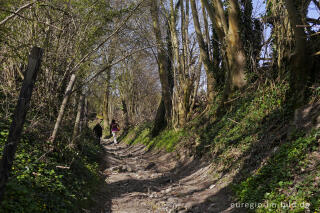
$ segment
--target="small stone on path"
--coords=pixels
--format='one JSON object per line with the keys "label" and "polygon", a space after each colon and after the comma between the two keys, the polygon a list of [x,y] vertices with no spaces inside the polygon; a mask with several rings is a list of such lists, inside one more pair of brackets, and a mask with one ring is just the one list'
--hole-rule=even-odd
{"label": "small stone on path", "polygon": [[146,166],[145,170],[149,170],[155,166],[157,165],[153,162],[151,162]]}

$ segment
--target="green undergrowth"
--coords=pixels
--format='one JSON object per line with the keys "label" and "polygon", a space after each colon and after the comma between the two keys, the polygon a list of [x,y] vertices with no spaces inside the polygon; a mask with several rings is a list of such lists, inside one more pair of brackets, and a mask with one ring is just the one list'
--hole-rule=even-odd
{"label": "green undergrowth", "polygon": [[233,94],[223,113],[217,114],[218,106],[221,101],[221,95],[217,94],[214,104],[208,112],[189,122],[186,128],[180,131],[166,130],[154,139],[150,137],[151,124],[146,124],[131,130],[123,140],[129,144],[142,143],[149,148],[164,148],[170,152],[180,143],[190,148],[195,155],[209,159],[212,163],[212,177],[214,181],[227,181],[234,192],[235,198],[238,202],[237,205],[244,207],[253,212],[304,212],[308,211],[315,212],[320,212],[320,178],[319,130],[307,131],[295,129],[292,121],[293,115],[292,106],[286,100],[286,96],[289,86],[287,82],[275,83],[270,81],[259,85],[253,85],[244,91],[238,91]]}
{"label": "green undergrowth", "polygon": [[134,128],[125,136],[124,141],[129,144],[142,143],[149,148],[164,148],[171,152],[179,143],[186,144],[196,156],[211,160],[213,166],[212,177],[215,181],[227,181],[234,192],[235,198],[240,206],[246,207],[248,211],[257,212],[303,212],[307,211],[320,212],[320,161],[319,146],[320,130],[314,130],[309,132],[295,129],[292,121],[293,115],[292,107],[286,100],[289,85],[285,82],[279,83],[267,82],[261,85],[253,85],[244,91],[237,91],[229,99],[230,101],[221,114],[217,114],[218,106],[221,101],[221,95],[217,95],[211,110],[190,122],[185,129],[177,131],[171,130],[165,130],[158,136],[153,139],[150,135],[151,124],[147,124]]}
{"label": "green undergrowth", "polygon": [[[320,132],[316,130],[309,132],[294,129],[292,123],[293,112],[290,105],[286,101],[286,96],[288,89],[288,83],[276,84],[271,82],[243,92],[236,92],[230,99],[231,101],[225,113],[220,117],[215,113],[218,108],[217,104],[213,106],[207,118],[208,122],[203,122],[203,118],[194,119],[189,125],[197,137],[194,147],[197,155],[208,157],[212,160],[213,168],[213,178],[217,181],[221,180],[228,181],[235,194],[240,206],[245,207],[250,211],[257,212],[303,212],[308,211],[319,212],[320,206],[320,191],[319,182],[320,166],[320,155],[314,154],[319,152],[319,143],[316,139]],[[216,96],[215,104],[220,102],[220,97]]]}
{"label": "green undergrowth", "polygon": [[317,138],[320,134],[320,130],[313,130],[310,134],[305,134],[302,132],[296,132],[293,139],[282,145],[265,163],[265,165],[260,168],[250,177],[242,181],[239,185],[234,186],[241,203],[260,203],[260,208],[257,208],[257,212],[304,212],[308,211],[317,212],[320,208],[320,164],[319,143]]}
{"label": "green undergrowth", "polygon": [[122,140],[123,141],[129,144],[136,144],[138,143],[146,145],[147,149],[154,149],[152,148],[160,149],[164,149],[169,152],[171,152],[175,150],[177,144],[185,138],[187,137],[187,132],[184,130],[174,131],[176,130],[167,129],[163,131],[156,137],[152,138],[151,136],[151,132],[152,124],[148,123],[143,125],[135,127],[135,128],[130,130],[127,134]]}
{"label": "green undergrowth", "polygon": [[[70,134],[66,133],[64,139],[60,137],[56,150],[47,154],[44,158],[40,159],[49,145],[44,141],[40,141],[33,135],[24,135],[19,145],[16,153],[12,172],[7,185],[4,199],[1,205],[0,212],[9,213],[21,212],[25,213],[42,212],[81,212],[81,209],[89,206],[93,201],[89,199],[101,182],[98,165],[103,151],[102,147],[95,142],[90,130],[84,130],[83,134],[77,147],[72,149],[67,146],[66,138],[70,138]],[[8,126],[1,125],[0,138],[0,152],[2,152],[6,138],[8,134]]]}

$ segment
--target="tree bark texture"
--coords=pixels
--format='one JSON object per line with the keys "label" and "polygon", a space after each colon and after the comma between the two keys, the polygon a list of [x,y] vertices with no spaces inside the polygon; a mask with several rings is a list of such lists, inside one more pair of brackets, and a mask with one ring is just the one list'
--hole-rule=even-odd
{"label": "tree bark texture", "polygon": [[78,104],[77,113],[76,117],[75,122],[73,133],[73,143],[75,143],[80,130],[80,123],[82,115],[84,104],[84,95],[82,94],[81,93],[79,99]]}
{"label": "tree bark texture", "polygon": [[106,70],[107,72],[107,77],[105,85],[105,90],[103,104],[103,111],[102,109],[103,117],[103,126],[104,132],[108,132],[110,121],[108,110],[109,108],[109,101],[110,87],[111,69],[112,68],[110,68]]}
{"label": "tree bark texture", "polygon": [[285,0],[285,4],[288,12],[289,18],[290,23],[293,28],[294,35],[295,47],[293,54],[291,54],[289,63],[290,75],[290,85],[293,97],[294,96],[296,108],[302,105],[304,101],[306,86],[310,73],[310,61],[307,49],[307,45],[306,36],[304,28],[297,26],[303,24],[301,14],[298,13],[297,9],[296,1],[290,0]]}
{"label": "tree bark texture", "polygon": [[153,127],[151,131],[152,138],[158,135],[161,130],[165,128],[166,124],[165,115],[166,111],[164,102],[162,97],[158,108],[157,111]]}
{"label": "tree bark texture", "polygon": [[246,85],[245,73],[246,63],[246,57],[243,45],[241,41],[240,34],[240,25],[239,27],[240,11],[238,1],[234,0],[229,0],[228,13],[228,18],[226,17],[224,9],[221,0],[212,0],[212,4],[209,3],[208,0],[202,0],[203,4],[206,8],[218,38],[222,45],[222,57],[226,57],[224,58],[226,72],[225,75],[225,89],[224,89],[226,96],[231,92],[233,88],[240,88]]}
{"label": "tree bark texture", "polygon": [[124,125],[123,130],[126,132],[129,128],[129,117],[127,107],[126,101],[123,99],[121,100],[122,104],[122,111],[124,119]]}
{"label": "tree bark texture", "polygon": [[59,113],[55,124],[54,129],[49,140],[52,143],[54,143],[55,140],[58,132],[58,130],[60,126],[63,119],[64,114],[65,110],[66,107],[70,96],[76,79],[76,75],[74,74],[72,74],[68,85],[66,89],[66,90],[62,103],[60,107]]}
{"label": "tree bark texture", "polygon": [[291,24],[289,20],[288,12],[285,8],[284,0],[268,0],[267,3],[268,7],[268,11],[272,16],[266,20],[268,23],[272,24],[272,31],[271,35],[273,40],[273,62],[274,68],[279,72],[274,76],[277,77],[284,78],[288,67],[289,56],[294,47],[293,36],[293,32]]}
{"label": "tree bark texture", "polygon": [[219,17],[217,7],[214,8],[208,1],[209,0],[201,0],[203,7],[205,7],[211,21],[220,41],[222,42],[224,39],[225,34],[222,26],[222,22],[220,18]]}
{"label": "tree bark texture", "polygon": [[0,164],[0,201],[1,203],[5,190],[5,186],[8,180],[14,159],[15,153],[20,140],[22,131],[32,94],[33,89],[41,64],[41,59],[43,54],[43,50],[37,47],[33,47],[30,55],[28,61],[28,66],[25,75],[22,87],[20,93],[17,105],[13,115],[12,123],[10,127],[9,133],[3,152],[2,158]]}
{"label": "tree bark texture", "polygon": [[[175,5],[173,0],[170,0],[170,13],[168,16],[170,29],[170,33],[169,33],[172,46],[173,57],[172,58],[172,67],[174,75],[175,89],[173,96],[173,119],[174,127],[183,127],[188,121],[190,111],[192,103],[192,99],[193,91],[195,88],[195,79],[198,71],[196,67],[193,55],[193,49],[189,47],[191,44],[188,31],[189,25],[189,12],[190,8],[189,1],[181,1]],[[178,7],[180,7],[180,32],[178,32],[177,27]]]}
{"label": "tree bark texture", "polygon": [[246,67],[246,57],[242,42],[240,36],[240,24],[239,20],[240,16],[240,10],[239,5],[237,0],[230,0],[229,3],[228,13],[229,27],[228,31],[227,50],[227,55],[229,64],[230,72],[231,88],[241,88],[246,85],[245,71]]}
{"label": "tree bark texture", "polygon": [[[158,15],[158,10],[159,10],[157,1],[151,1],[151,5],[150,10],[152,18],[153,24],[153,29],[156,40],[157,47],[158,53],[157,57],[158,61],[159,69],[159,73],[160,81],[162,89],[162,94],[163,106],[160,105],[158,111],[162,111],[164,109],[159,109],[164,107],[165,111],[164,115],[166,120],[165,125],[170,124],[171,122],[172,99],[172,93],[170,87],[169,79],[168,66],[165,51],[165,47],[162,41],[160,26]],[[155,129],[160,123],[164,124],[163,122],[163,118],[158,117],[163,115],[163,113],[161,113],[156,116],[156,119],[154,127]],[[152,131],[155,132],[157,131]]]}
{"label": "tree bark texture", "polygon": [[212,62],[210,60],[210,56],[209,54],[207,45],[205,43],[201,30],[198,14],[196,6],[195,0],[190,0],[191,2],[191,7],[193,18],[195,30],[200,50],[200,58],[204,66],[206,72],[207,78],[207,90],[208,90],[207,94],[209,103],[213,103],[212,102],[214,98],[214,91],[215,79],[214,79]]}
{"label": "tree bark texture", "polygon": [[[111,122],[111,118],[110,120],[108,111],[109,107],[109,103],[110,87],[111,71],[111,67],[109,66],[106,70],[106,77],[105,90],[103,104],[103,108],[102,112],[103,116],[103,128],[105,133],[108,132],[109,132],[109,125]],[[109,50],[110,49],[108,57],[106,55],[106,63],[110,65],[111,65],[114,59],[115,55],[115,41],[113,40],[112,39]]]}
{"label": "tree bark texture", "polygon": [[81,125],[83,128],[87,128],[88,126],[88,100],[86,97],[84,101],[83,116],[83,124]]}

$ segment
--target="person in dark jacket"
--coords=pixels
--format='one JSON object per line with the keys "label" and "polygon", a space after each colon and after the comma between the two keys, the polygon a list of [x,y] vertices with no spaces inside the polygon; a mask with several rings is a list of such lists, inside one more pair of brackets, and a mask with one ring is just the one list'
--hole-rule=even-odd
{"label": "person in dark jacket", "polygon": [[102,136],[102,128],[100,124],[100,122],[98,122],[93,129],[94,132],[96,136],[99,140],[99,144]]}

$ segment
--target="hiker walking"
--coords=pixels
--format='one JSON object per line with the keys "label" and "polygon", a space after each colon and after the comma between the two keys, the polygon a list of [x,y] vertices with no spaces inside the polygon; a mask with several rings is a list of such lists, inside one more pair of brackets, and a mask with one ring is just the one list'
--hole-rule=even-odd
{"label": "hiker walking", "polygon": [[119,130],[120,132],[119,124],[113,119],[110,125],[110,134],[112,133],[114,141],[114,144],[117,144],[117,135],[116,135]]}
{"label": "hiker walking", "polygon": [[93,130],[95,134],[99,141],[99,144],[102,136],[102,128],[99,121],[98,122],[94,127]]}

